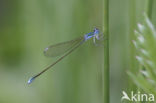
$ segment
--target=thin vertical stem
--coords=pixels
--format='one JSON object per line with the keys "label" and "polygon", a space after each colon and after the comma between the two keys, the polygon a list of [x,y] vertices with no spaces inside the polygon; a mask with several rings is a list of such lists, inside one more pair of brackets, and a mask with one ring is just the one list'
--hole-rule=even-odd
{"label": "thin vertical stem", "polygon": [[[137,18],[136,13],[137,15],[137,8],[136,10],[137,5],[136,0],[129,0],[129,47],[128,52],[129,50],[129,57],[128,55],[129,61],[128,67],[129,71],[130,71],[134,74],[136,74],[138,70],[139,66],[139,65],[135,57],[136,57],[136,51],[134,46],[132,42],[132,40],[135,40],[134,30],[137,28]],[[128,84],[128,92],[130,93],[132,90],[137,91],[137,87],[131,79],[129,79]]]}
{"label": "thin vertical stem", "polygon": [[104,39],[105,37],[104,46],[104,103],[109,103],[109,0],[104,0]]}
{"label": "thin vertical stem", "polygon": [[129,11],[130,9],[129,13],[130,11],[129,16],[130,18],[129,19],[130,23],[129,21],[129,47],[130,45],[129,52],[129,56],[130,54],[129,58],[130,62],[129,60],[129,66],[128,64],[129,68],[130,70],[131,68],[131,72],[135,73],[137,69],[137,65],[138,65],[136,62],[136,57],[135,59],[136,53],[135,48],[133,44],[132,45],[132,40],[136,39],[135,38],[134,35],[134,31],[136,28],[136,0],[130,0],[129,2],[130,6]]}
{"label": "thin vertical stem", "polygon": [[153,4],[154,0],[146,0],[146,6],[145,11],[150,19],[152,18],[152,12]]}

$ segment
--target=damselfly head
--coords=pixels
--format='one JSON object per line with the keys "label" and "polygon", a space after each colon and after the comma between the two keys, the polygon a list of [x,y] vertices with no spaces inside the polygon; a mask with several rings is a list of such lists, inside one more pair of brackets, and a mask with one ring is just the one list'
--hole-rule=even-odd
{"label": "damselfly head", "polygon": [[99,33],[99,29],[98,28],[94,28],[94,35],[98,35]]}

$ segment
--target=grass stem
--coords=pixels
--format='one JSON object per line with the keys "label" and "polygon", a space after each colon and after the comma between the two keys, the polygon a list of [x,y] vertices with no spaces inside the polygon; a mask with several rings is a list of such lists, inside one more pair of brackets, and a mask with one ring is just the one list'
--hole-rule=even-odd
{"label": "grass stem", "polygon": [[104,42],[104,103],[109,103],[109,0],[104,0],[104,38],[106,38]]}
{"label": "grass stem", "polygon": [[146,4],[145,2],[146,6],[145,11],[149,18],[151,19],[152,17],[152,13],[153,9],[151,8],[153,8],[153,4],[154,0],[146,0]]}

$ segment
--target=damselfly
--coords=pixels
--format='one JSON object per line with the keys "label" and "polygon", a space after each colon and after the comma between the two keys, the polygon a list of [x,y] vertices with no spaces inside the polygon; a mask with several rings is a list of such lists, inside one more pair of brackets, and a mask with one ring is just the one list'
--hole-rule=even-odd
{"label": "damselfly", "polygon": [[93,31],[94,32],[91,32],[87,34],[86,34],[83,36],[70,41],[65,42],[56,44],[54,45],[48,46],[50,47],[45,48],[44,53],[45,56],[49,57],[53,57],[58,56],[62,54],[65,54],[62,56],[57,60],[42,71],[39,73],[35,75],[28,80],[28,84],[32,83],[33,80],[42,74],[56,64],[60,61],[65,57],[71,53],[77,48],[85,42],[91,38],[93,38],[93,41],[95,44],[97,39],[98,41],[101,37],[101,35],[99,35],[99,31],[96,27]]}

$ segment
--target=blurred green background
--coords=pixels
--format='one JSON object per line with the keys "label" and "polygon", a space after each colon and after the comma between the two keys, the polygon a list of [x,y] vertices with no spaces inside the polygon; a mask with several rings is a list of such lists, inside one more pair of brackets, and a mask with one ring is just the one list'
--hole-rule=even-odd
{"label": "blurred green background", "polygon": [[[94,27],[99,28],[102,33],[103,27],[103,18],[104,14],[103,9],[103,0],[29,0],[1,0],[0,3],[0,103],[102,103],[103,99],[103,81],[102,77],[103,71],[103,46],[95,46],[91,40],[83,45],[55,66],[50,70],[37,79],[30,85],[27,84],[27,79],[37,73],[57,59],[58,58],[48,58],[44,57],[43,52],[44,48],[52,44],[70,40],[92,31]],[[129,49],[130,17],[133,13],[131,0],[110,0],[110,71],[110,99],[111,103],[119,103],[122,95],[122,90],[127,89],[129,85],[126,72],[130,68],[129,59]],[[144,0],[137,0],[136,5],[138,5],[135,17],[140,20],[144,6]],[[156,20],[152,22],[156,25]]]}

